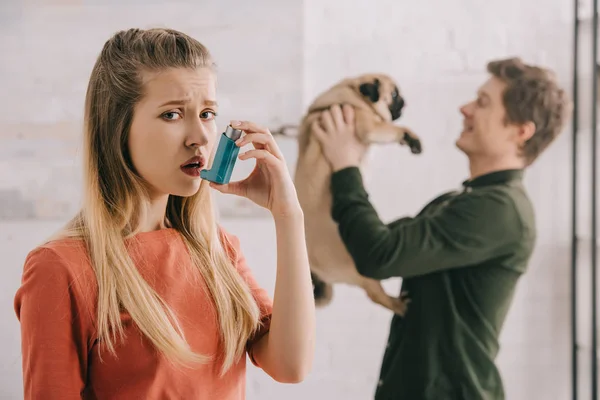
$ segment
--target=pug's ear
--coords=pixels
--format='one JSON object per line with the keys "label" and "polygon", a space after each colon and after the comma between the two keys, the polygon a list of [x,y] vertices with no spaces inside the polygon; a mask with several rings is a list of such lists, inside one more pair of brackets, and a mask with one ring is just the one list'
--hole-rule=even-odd
{"label": "pug's ear", "polygon": [[378,101],[380,96],[379,91],[380,83],[379,79],[376,78],[373,83],[364,83],[359,86],[360,93],[366,97],[372,102],[374,103]]}

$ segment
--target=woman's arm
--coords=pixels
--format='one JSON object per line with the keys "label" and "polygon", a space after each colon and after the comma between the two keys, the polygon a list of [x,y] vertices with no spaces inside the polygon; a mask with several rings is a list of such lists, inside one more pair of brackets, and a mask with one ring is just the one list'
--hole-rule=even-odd
{"label": "woman's arm", "polygon": [[256,342],[252,347],[252,355],[256,363],[267,373],[279,382],[294,383],[302,381],[308,374],[312,366],[315,343],[315,308],[305,239],[303,214],[299,209],[297,213],[274,218],[277,241],[277,269],[272,314],[269,332]]}
{"label": "woman's arm", "polygon": [[80,399],[86,380],[89,345],[94,331],[85,299],[93,295],[83,296],[78,282],[85,275],[80,272],[78,278],[66,262],[53,250],[42,248],[29,253],[24,266],[21,285],[15,296],[14,303],[15,312],[21,326],[21,339],[24,399],[58,399],[63,400]]}
{"label": "woman's arm", "polygon": [[248,121],[231,121],[232,126],[245,132],[244,136],[235,143],[241,147],[251,143],[254,148],[239,155],[240,160],[256,159],[255,169],[244,180],[223,185],[211,183],[212,187],[223,193],[233,194],[245,197],[270,211],[275,223],[277,242],[277,262],[276,283],[269,331],[263,336],[252,341],[248,349],[252,360],[276,380],[282,382],[298,382],[303,380],[311,369],[314,351],[315,329],[315,307],[305,238],[303,213],[298,200],[296,191],[283,155],[269,130]]}

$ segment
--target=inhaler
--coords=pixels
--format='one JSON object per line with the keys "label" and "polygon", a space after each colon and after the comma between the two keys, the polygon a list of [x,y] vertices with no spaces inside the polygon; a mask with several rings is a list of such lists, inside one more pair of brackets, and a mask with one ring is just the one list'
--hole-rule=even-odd
{"label": "inhaler", "polygon": [[235,165],[239,151],[239,147],[234,143],[242,136],[242,130],[236,129],[228,125],[220,138],[211,168],[208,170],[201,170],[200,173],[201,178],[219,184],[225,184],[229,183],[233,169]]}

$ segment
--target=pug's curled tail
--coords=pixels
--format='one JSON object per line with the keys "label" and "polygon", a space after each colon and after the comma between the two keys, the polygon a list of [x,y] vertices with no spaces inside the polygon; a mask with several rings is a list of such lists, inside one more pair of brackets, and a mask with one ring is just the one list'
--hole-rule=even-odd
{"label": "pug's curled tail", "polygon": [[315,273],[311,273],[311,277],[313,286],[313,293],[315,301],[315,305],[318,307],[322,307],[327,306],[331,302],[333,295],[333,286],[329,283],[325,282],[319,278]]}
{"label": "pug's curled tail", "polygon": [[279,128],[271,130],[271,134],[274,136],[281,136],[293,138],[297,137],[298,133],[299,126],[297,125],[283,125],[279,127]]}

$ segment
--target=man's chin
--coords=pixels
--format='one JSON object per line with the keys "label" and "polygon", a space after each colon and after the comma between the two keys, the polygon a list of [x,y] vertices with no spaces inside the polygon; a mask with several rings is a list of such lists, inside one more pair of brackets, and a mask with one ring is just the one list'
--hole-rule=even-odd
{"label": "man's chin", "polygon": [[466,152],[467,146],[467,141],[465,135],[467,134],[463,133],[456,139],[455,144],[455,146],[460,150],[463,152]]}

